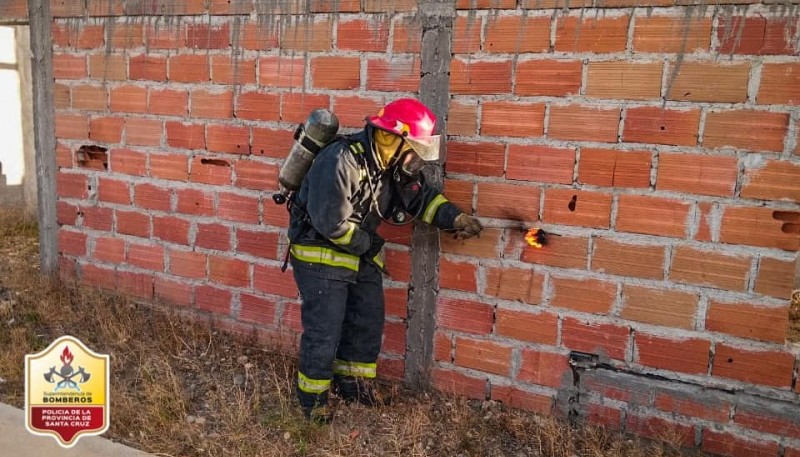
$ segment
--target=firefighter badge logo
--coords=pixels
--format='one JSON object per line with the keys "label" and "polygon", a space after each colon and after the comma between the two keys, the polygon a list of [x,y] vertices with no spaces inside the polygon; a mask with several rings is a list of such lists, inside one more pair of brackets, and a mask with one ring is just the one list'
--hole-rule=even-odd
{"label": "firefighter badge logo", "polygon": [[50,346],[39,353],[25,356],[26,416],[26,429],[33,434],[54,437],[62,447],[73,447],[81,437],[102,434],[108,429],[110,415],[109,400],[110,371],[109,356],[95,353],[89,349],[79,340],[70,336],[63,336],[54,341]]}

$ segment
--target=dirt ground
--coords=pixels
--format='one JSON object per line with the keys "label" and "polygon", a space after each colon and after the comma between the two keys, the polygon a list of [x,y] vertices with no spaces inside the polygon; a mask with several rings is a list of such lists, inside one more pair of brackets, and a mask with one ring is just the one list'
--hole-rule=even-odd
{"label": "dirt ground", "polygon": [[411,393],[392,383],[383,388],[395,401],[389,406],[373,409],[334,402],[335,418],[331,426],[310,425],[299,414],[292,394],[295,365],[293,356],[274,351],[253,340],[227,334],[205,320],[189,320],[165,308],[137,304],[128,298],[38,276],[36,226],[6,212],[0,216],[0,401],[19,407],[24,405],[23,355],[41,350],[59,335],[73,334],[95,351],[112,355],[112,425],[107,437],[145,451],[171,456],[352,456],[375,455],[431,456],[640,456],[644,457],[702,455],[665,442],[647,441],[595,427],[571,425],[551,418],[506,408],[495,402],[470,401],[437,394]]}

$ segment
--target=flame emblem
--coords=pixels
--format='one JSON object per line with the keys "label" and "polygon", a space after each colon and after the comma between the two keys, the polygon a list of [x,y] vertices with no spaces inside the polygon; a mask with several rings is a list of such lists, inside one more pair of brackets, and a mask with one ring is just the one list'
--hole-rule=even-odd
{"label": "flame emblem", "polygon": [[69,351],[69,347],[67,346],[66,345],[60,357],[60,360],[66,365],[70,365],[70,364],[74,358],[74,355]]}

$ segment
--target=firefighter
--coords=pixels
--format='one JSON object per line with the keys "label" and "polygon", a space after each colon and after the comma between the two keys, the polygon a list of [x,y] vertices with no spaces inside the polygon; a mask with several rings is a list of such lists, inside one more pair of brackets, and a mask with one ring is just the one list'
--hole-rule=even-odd
{"label": "firefighter", "polygon": [[296,282],[302,298],[301,317],[304,330],[300,340],[297,392],[300,404],[307,418],[321,422],[331,420],[326,408],[329,389],[348,402],[356,401],[373,407],[380,402],[370,381],[376,376],[376,361],[380,350],[384,321],[383,267],[382,252],[384,241],[376,232],[379,223],[395,214],[407,214],[443,229],[455,231],[457,238],[465,239],[480,234],[482,226],[478,219],[463,212],[426,181],[420,170],[424,163],[438,159],[440,137],[434,133],[436,117],[425,105],[415,99],[400,99],[387,104],[377,115],[367,118],[364,129],[352,135],[338,138],[320,151],[304,178],[290,210],[290,258]]}

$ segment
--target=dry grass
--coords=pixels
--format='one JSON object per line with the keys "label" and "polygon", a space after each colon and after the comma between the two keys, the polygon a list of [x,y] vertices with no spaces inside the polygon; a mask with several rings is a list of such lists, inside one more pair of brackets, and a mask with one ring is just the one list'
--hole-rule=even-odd
{"label": "dry grass", "polygon": [[573,427],[553,419],[508,409],[494,402],[478,402],[437,395],[411,394],[394,385],[387,386],[397,399],[392,406],[374,409],[336,404],[336,418],[332,426],[308,425],[298,414],[292,394],[295,361],[254,341],[217,331],[212,322],[189,320],[168,310],[143,306],[123,297],[41,277],[37,273],[36,226],[7,213],[0,217],[0,401],[21,407],[23,403],[23,355],[40,350],[61,334],[73,334],[97,352],[112,354],[112,426],[107,436],[137,448],[162,455],[185,456],[377,455],[432,456],[446,455],[505,456],[665,456],[696,455],[667,444],[643,441],[593,427]]}
{"label": "dry grass", "polygon": [[800,290],[796,290],[792,295],[791,299],[789,319],[788,340],[795,343],[800,343]]}

